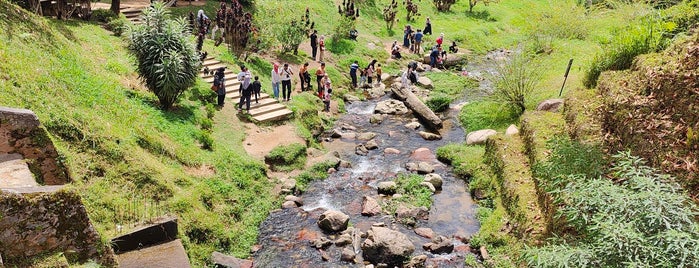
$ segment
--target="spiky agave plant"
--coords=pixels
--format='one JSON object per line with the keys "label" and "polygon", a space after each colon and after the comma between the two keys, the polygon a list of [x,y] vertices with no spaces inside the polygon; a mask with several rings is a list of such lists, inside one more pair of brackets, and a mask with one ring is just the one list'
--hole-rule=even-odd
{"label": "spiky agave plant", "polygon": [[189,39],[189,31],[187,22],[182,18],[175,20],[169,19],[169,13],[161,2],[156,2],[153,6],[146,8],[143,13],[143,24],[130,27],[128,49],[136,57],[139,76],[143,79],[146,85],[158,98],[162,109],[170,109],[184,91],[195,84],[197,74],[200,67],[200,62],[193,43]]}

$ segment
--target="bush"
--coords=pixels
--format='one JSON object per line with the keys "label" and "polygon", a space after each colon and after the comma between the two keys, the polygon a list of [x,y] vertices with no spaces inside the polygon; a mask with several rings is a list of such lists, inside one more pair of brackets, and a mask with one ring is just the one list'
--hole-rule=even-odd
{"label": "bush", "polygon": [[120,16],[110,19],[106,25],[107,30],[109,30],[113,32],[115,36],[121,36],[126,29],[126,26],[129,22],[126,17],[122,14],[118,15]]}
{"label": "bush", "polygon": [[305,171],[295,178],[296,182],[297,182],[296,187],[299,191],[304,191],[310,182],[314,180],[327,178],[328,175],[327,170],[330,168],[335,167],[332,162],[322,162],[314,165],[308,170]]}
{"label": "bush", "polygon": [[90,19],[94,21],[105,23],[107,23],[112,20],[117,18],[118,17],[115,13],[108,9],[95,9],[97,10],[92,10],[92,13]]}
{"label": "bush", "polygon": [[489,128],[496,129],[504,128],[517,121],[519,116],[518,113],[509,107],[490,101],[482,101],[478,102],[475,102],[465,105],[459,113],[459,119],[464,128],[468,131],[472,131]]}
{"label": "bush", "polygon": [[201,127],[202,130],[211,131],[213,126],[213,122],[211,119],[207,118],[202,118],[200,123]]}
{"label": "bush", "polygon": [[602,150],[599,146],[586,144],[565,138],[556,138],[548,142],[547,146],[551,151],[551,153],[546,161],[535,165],[533,171],[534,174],[543,185],[549,190],[556,189],[562,185],[569,183],[570,175],[577,175],[578,177],[593,178],[599,178],[606,170],[607,162],[604,154]]}
{"label": "bush", "polygon": [[199,142],[200,142],[203,149],[208,150],[213,150],[214,140],[209,131],[202,131],[200,135],[199,136]]}
{"label": "bush", "polygon": [[427,100],[425,104],[433,111],[436,112],[442,112],[448,109],[450,104],[452,100],[451,98],[441,95],[443,96],[435,96]]}
{"label": "bush", "polygon": [[265,156],[265,163],[269,164],[271,169],[275,171],[289,171],[303,168],[306,161],[306,149],[305,145],[297,143],[287,145],[281,145],[274,148],[269,154]]}
{"label": "bush", "polygon": [[491,79],[495,87],[492,97],[497,101],[503,102],[511,107],[521,115],[526,109],[526,101],[533,91],[541,77],[541,73],[535,65],[531,62],[530,58],[518,53],[513,56],[510,60],[497,64],[496,68],[496,72],[492,75]]}

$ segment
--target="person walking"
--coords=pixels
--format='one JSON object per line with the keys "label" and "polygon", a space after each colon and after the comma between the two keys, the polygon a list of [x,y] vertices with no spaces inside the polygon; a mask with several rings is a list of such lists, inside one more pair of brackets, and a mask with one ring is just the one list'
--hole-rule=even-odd
{"label": "person walking", "polygon": [[373,86],[372,81],[373,81],[373,77],[375,73],[375,68],[374,66],[377,61],[378,60],[372,60],[372,62],[367,66],[366,71],[366,75],[368,84],[371,88]]}
{"label": "person walking", "polygon": [[306,79],[306,75],[308,75],[308,68],[309,64],[307,61],[305,64],[300,67],[299,72],[300,83],[301,87],[301,91],[305,91],[306,88],[310,87],[310,81],[307,81]]}
{"label": "person walking", "polygon": [[318,45],[317,38],[318,38],[317,34],[317,30],[313,30],[313,31],[310,36],[310,43],[312,50],[312,58],[315,62],[316,58]]}
{"label": "person walking", "polygon": [[325,36],[323,35],[321,35],[318,42],[319,53],[319,57],[318,61],[323,62],[323,58],[325,49]]}
{"label": "person walking", "polygon": [[289,101],[291,97],[291,84],[292,80],[293,72],[287,63],[285,63],[282,70],[281,69],[282,92],[282,96],[285,101]]}
{"label": "person walking", "polygon": [[316,74],[318,90],[318,96],[322,96],[323,88],[322,80],[326,73],[325,70],[325,63],[323,62],[321,62],[321,64],[319,68],[317,69],[315,74]]}
{"label": "person walking", "polygon": [[[241,101],[239,105],[239,110],[242,110],[243,103],[244,104],[246,105],[246,111],[249,115],[251,99],[251,96],[254,91],[255,83],[251,83],[248,87],[244,88],[242,92],[242,96]],[[259,86],[259,77],[256,76],[256,83],[257,81]]]}
{"label": "person walking", "polygon": [[415,41],[414,48],[414,52],[415,54],[419,54],[421,49],[421,45],[423,36],[423,34],[420,29],[418,29],[414,36]]}
{"label": "person walking", "polygon": [[280,71],[278,63],[274,63],[273,65],[273,69],[271,72],[271,78],[273,90],[273,94],[274,98],[278,100],[279,98],[279,89],[281,81]]}
{"label": "person walking", "polygon": [[349,71],[351,78],[353,88],[357,88],[357,71],[359,68],[358,61],[355,60],[350,66],[350,71]]}
{"label": "person walking", "polygon": [[217,98],[217,102],[218,106],[223,107],[225,103],[225,97],[226,93],[225,86],[225,79],[224,75],[225,67],[221,67],[215,72],[214,77],[214,81],[213,83],[216,88]]}
{"label": "person walking", "polygon": [[428,34],[431,35],[432,33],[432,28],[431,21],[429,17],[427,17],[425,27],[423,31],[423,34],[428,35]]}
{"label": "person walking", "polygon": [[259,80],[259,76],[255,76],[255,80],[251,85],[253,95],[254,93],[255,99],[255,103],[257,104],[260,102],[258,101],[260,94],[261,88],[261,84]]}
{"label": "person walking", "polygon": [[240,98],[238,106],[238,111],[242,111],[242,105],[246,98],[246,91],[247,93],[247,99],[249,100],[251,92],[249,88],[251,83],[252,75],[250,71],[245,66],[241,66],[241,71],[237,76],[238,81],[242,81],[241,82],[239,89]]}

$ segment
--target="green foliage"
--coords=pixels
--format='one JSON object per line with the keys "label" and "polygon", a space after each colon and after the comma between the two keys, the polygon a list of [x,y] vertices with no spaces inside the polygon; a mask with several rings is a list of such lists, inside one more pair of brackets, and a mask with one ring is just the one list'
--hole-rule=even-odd
{"label": "green foliage", "polygon": [[453,143],[438,148],[436,152],[437,158],[441,161],[450,164],[454,167],[455,174],[463,178],[470,178],[477,174],[478,171],[481,167],[484,150],[483,146],[478,146],[462,144],[457,144]]}
{"label": "green foliage", "polygon": [[450,97],[442,95],[436,95],[438,96],[434,96],[427,100],[425,104],[433,111],[436,112],[442,112],[448,109],[450,104],[453,101]]}
{"label": "green foliage", "polygon": [[528,32],[530,36],[542,36],[566,39],[577,39],[584,40],[590,33],[592,27],[585,8],[569,1],[562,1],[558,2],[549,2],[546,8],[533,9],[529,15],[528,26]]}
{"label": "green foliage", "polygon": [[279,42],[282,46],[282,53],[293,52],[294,56],[298,54],[298,48],[301,43],[305,40],[307,35],[314,27],[314,22],[311,22],[308,8],[307,8],[304,15],[299,21],[293,20],[282,23],[280,32],[275,36]]}
{"label": "green foliage", "polygon": [[433,0],[433,2],[436,8],[439,12],[447,12],[452,8],[450,7],[456,3],[456,0]]}
{"label": "green foliage", "polygon": [[412,206],[419,207],[425,207],[429,209],[432,204],[432,192],[426,187],[419,184],[423,182],[424,177],[416,174],[401,174],[394,179],[396,183],[398,188],[396,193],[402,195],[397,201],[408,204]]}
{"label": "green foliage", "polygon": [[209,150],[213,150],[214,142],[214,140],[209,131],[202,131],[200,134],[199,138],[199,142],[200,142],[203,149]]}
{"label": "green foliage", "polygon": [[344,55],[351,55],[357,45],[357,42],[352,41],[347,39],[332,38],[326,42],[326,48],[331,52],[335,54]]}
{"label": "green foliage", "polygon": [[140,77],[144,79],[146,85],[158,98],[162,109],[170,109],[186,89],[194,85],[196,80],[200,63],[194,47],[189,38],[188,24],[184,19],[168,20],[168,13],[163,4],[157,2],[154,6],[144,9],[145,24],[130,27],[129,36],[129,49],[137,59],[137,67]]}
{"label": "green foliage", "polygon": [[482,3],[487,6],[492,3],[496,3],[500,1],[498,0],[469,0],[469,13],[473,13],[473,9],[478,3]]}
{"label": "green foliage", "polygon": [[318,163],[314,165],[309,169],[305,171],[296,177],[295,176],[296,184],[296,188],[302,192],[305,190],[309,183],[315,180],[323,179],[327,178],[328,174],[327,172],[329,168],[334,168],[335,166],[331,161],[324,162]]}
{"label": "green foliage", "polygon": [[114,33],[115,36],[121,36],[126,29],[126,26],[129,22],[123,14],[120,14],[118,17],[109,19],[108,23],[106,24],[106,28]]}
{"label": "green foliage", "polygon": [[496,129],[503,129],[517,121],[519,116],[517,111],[514,110],[509,107],[490,101],[480,101],[467,104],[462,109],[459,114],[459,119],[461,123],[467,131],[472,131],[489,128]]}
{"label": "green foliage", "polygon": [[298,143],[287,145],[281,145],[274,148],[269,154],[265,156],[265,162],[270,165],[270,168],[275,171],[290,171],[303,168],[306,161],[306,146]]}
{"label": "green foliage", "polygon": [[609,176],[619,184],[604,178],[590,178],[579,176],[556,190],[548,192],[555,196],[555,202],[560,208],[560,216],[566,219],[569,225],[580,235],[572,241],[553,244],[539,248],[531,248],[527,250],[526,259],[529,265],[539,267],[586,266],[609,267],[695,267],[699,265],[699,227],[694,219],[698,215],[696,205],[684,195],[668,176],[646,166],[644,161],[625,152],[614,156],[615,163]]}
{"label": "green foliage", "polygon": [[[549,141],[547,146],[551,151],[551,153],[546,161],[535,165],[534,169],[534,174],[539,180],[541,185],[545,187],[548,191],[558,189],[570,182],[570,179],[582,177],[585,178],[598,178],[605,172],[608,163],[602,149],[597,145],[590,145],[568,139],[559,137]],[[572,175],[576,175],[576,177],[569,177]]]}
{"label": "green foliage", "polygon": [[315,94],[308,92],[303,92],[305,93],[298,94],[291,101],[290,109],[294,112],[296,124],[300,133],[299,134],[308,142],[312,143],[315,141],[315,137],[321,134],[325,127],[324,121],[321,117],[319,112],[323,104],[319,98]]}
{"label": "green foliage", "polygon": [[520,116],[525,111],[527,100],[535,89],[541,77],[541,73],[538,66],[534,65],[531,59],[517,52],[510,60],[501,62],[496,65],[496,70],[491,79],[495,87],[492,97],[497,101],[504,103],[516,110]]}
{"label": "green foliage", "polygon": [[116,14],[109,9],[95,9],[94,11],[93,9],[90,18],[91,20],[99,22],[106,23],[118,17],[117,14]]}
{"label": "green foliage", "polygon": [[396,0],[392,0],[392,2],[386,6],[383,10],[383,16],[384,20],[386,23],[386,27],[388,31],[392,31],[392,29],[396,21],[397,8],[398,4]]}
{"label": "green foliage", "polygon": [[335,42],[339,43],[340,40],[346,40],[350,38],[349,31],[356,28],[356,20],[352,18],[342,17],[338,22],[333,29],[332,34],[332,41]]}

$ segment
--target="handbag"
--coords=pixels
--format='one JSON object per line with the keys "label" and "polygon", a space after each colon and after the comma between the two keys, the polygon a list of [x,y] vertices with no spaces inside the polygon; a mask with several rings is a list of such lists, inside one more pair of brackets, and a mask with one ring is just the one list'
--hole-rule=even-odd
{"label": "handbag", "polygon": [[214,84],[212,84],[211,89],[211,90],[216,91],[218,90],[218,85]]}

